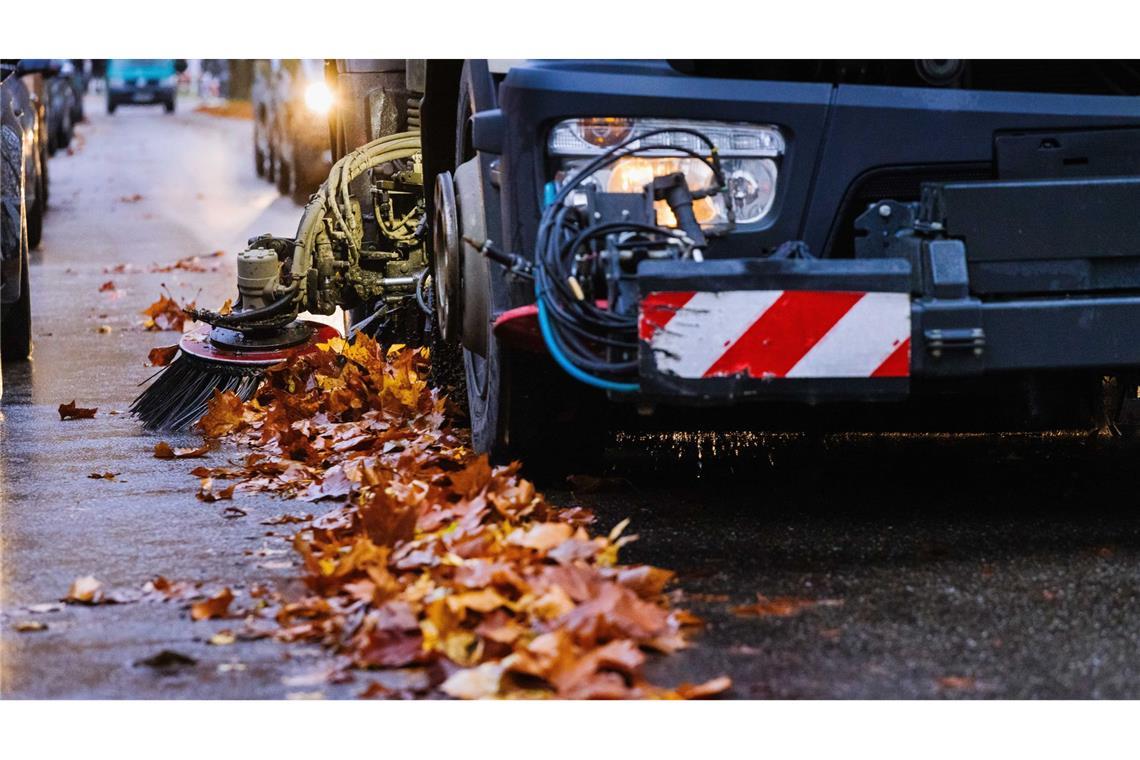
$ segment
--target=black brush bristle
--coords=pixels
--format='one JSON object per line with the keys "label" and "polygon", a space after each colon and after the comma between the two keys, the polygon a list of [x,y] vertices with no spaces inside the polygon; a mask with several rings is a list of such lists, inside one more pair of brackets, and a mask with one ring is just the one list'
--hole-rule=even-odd
{"label": "black brush bristle", "polygon": [[245,402],[253,397],[265,373],[264,367],[224,363],[200,358],[180,351],[178,356],[162,370],[134,401],[130,408],[131,413],[141,420],[147,429],[178,431],[187,429],[207,411],[208,402],[215,392],[232,391]]}

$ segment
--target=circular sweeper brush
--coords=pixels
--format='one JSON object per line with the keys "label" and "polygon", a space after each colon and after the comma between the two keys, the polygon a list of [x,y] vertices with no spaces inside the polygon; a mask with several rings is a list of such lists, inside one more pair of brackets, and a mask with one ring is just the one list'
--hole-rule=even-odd
{"label": "circular sweeper brush", "polygon": [[195,423],[207,410],[208,403],[215,393],[233,392],[245,402],[253,397],[267,368],[315,350],[316,346],[340,335],[335,329],[327,325],[302,321],[294,321],[282,327],[253,331],[244,331],[201,324],[182,335],[176,359],[149,379],[149,384],[131,405],[130,410],[148,429],[183,430]]}

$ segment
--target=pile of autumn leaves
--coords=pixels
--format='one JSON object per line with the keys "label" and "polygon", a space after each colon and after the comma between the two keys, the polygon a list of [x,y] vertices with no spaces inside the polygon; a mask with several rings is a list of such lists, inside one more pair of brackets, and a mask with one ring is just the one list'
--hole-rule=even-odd
{"label": "pile of autumn leaves", "polygon": [[241,468],[198,468],[205,478],[238,478],[241,490],[271,491],[311,501],[329,498],[344,501],[330,512],[305,524],[292,541],[303,560],[307,596],[276,604],[277,637],[283,640],[318,642],[349,657],[359,669],[430,665],[440,675],[439,689],[453,697],[523,697],[597,698],[698,697],[718,693],[731,686],[727,677],[669,690],[650,685],[641,674],[647,651],[671,653],[685,646],[682,629],[699,621],[669,606],[663,591],[672,574],[656,567],[618,565],[618,551],[628,540],[622,523],[605,536],[592,536],[585,527],[593,518],[585,510],[555,508],[518,474],[518,464],[496,468],[465,446],[465,437],[450,427],[446,400],[427,385],[427,351],[395,347],[386,351],[374,341],[360,336],[350,345],[337,338],[317,351],[270,370],[256,398],[244,404],[233,394],[217,394],[199,425],[206,436],[233,438],[253,449]]}

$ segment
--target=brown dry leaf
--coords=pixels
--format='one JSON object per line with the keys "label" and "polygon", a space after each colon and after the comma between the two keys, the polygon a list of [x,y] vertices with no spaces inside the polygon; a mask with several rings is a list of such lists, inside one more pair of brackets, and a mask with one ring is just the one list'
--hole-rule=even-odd
{"label": "brown dry leaf", "polygon": [[570,538],[573,533],[573,529],[569,524],[560,523],[538,523],[527,529],[518,529],[507,538],[510,543],[543,552],[547,552]]}
{"label": "brown dry leaf", "polygon": [[93,472],[86,476],[90,479],[97,479],[114,480],[121,472],[114,472],[108,471],[106,472]]}
{"label": "brown dry leaf", "polygon": [[136,203],[142,200],[143,196],[138,193],[133,193],[135,194],[120,196],[119,201],[123,203]]}
{"label": "brown dry leaf", "polygon": [[205,415],[198,421],[197,426],[207,437],[218,437],[231,433],[242,424],[244,415],[244,402],[232,391],[219,392],[215,390],[213,396],[208,403],[208,409]]}
{"label": "brown dry leaf", "polygon": [[284,514],[260,521],[261,525],[279,525],[310,522],[313,518],[312,514],[299,515]]}
{"label": "brown dry leaf", "polygon": [[235,597],[228,587],[208,599],[193,604],[190,609],[191,618],[195,621],[199,621],[225,617],[228,611],[229,606]]}
{"label": "brown dry leaf", "polygon": [[676,691],[679,696],[684,699],[700,699],[718,695],[728,690],[732,687],[732,679],[726,676],[721,676],[705,682],[701,684],[693,685],[685,683],[677,687]]}
{"label": "brown dry leaf", "polygon": [[[232,499],[236,484],[230,485],[215,492],[212,478],[207,477],[200,480],[200,488],[197,494],[197,498],[203,501],[211,503],[221,500],[227,500]],[[243,511],[242,515],[236,515],[241,516],[245,514]]]}
{"label": "brown dry leaf", "polygon": [[97,327],[97,332],[100,334],[109,334],[114,331],[111,326],[107,324],[102,324]]}
{"label": "brown dry leaf", "polygon": [[60,404],[58,410],[61,420],[84,419],[94,418],[98,408],[82,408],[76,406],[76,401],[74,400],[66,404]]}
{"label": "brown dry leaf", "polygon": [[115,291],[117,289],[115,284],[112,280],[108,280],[100,285],[99,290],[101,292]]}
{"label": "brown dry leaf", "polygon": [[937,679],[938,685],[942,688],[950,690],[972,690],[976,685],[976,679],[968,676],[945,676]]}
{"label": "brown dry leaf", "polygon": [[232,313],[232,299],[227,298],[217,312],[222,315],[228,315]]}
{"label": "brown dry leaf", "polygon": [[758,594],[756,603],[748,605],[742,605],[731,608],[732,614],[743,617],[789,617],[794,616],[806,609],[821,606],[833,607],[842,605],[842,600],[830,599],[809,599],[786,597],[781,597],[770,599]]}
{"label": "brown dry leaf", "polygon": [[92,576],[83,576],[75,579],[71,585],[64,600],[71,603],[94,604],[100,603],[103,599],[102,583]]}
{"label": "brown dry leaf", "polygon": [[28,620],[22,620],[14,622],[13,629],[18,632],[36,632],[43,631],[48,629],[48,625],[42,621]]}
{"label": "brown dry leaf", "polygon": [[170,364],[179,349],[178,344],[167,346],[157,347],[148,352],[148,362],[150,366],[159,367],[164,367]]}
{"label": "brown dry leaf", "polygon": [[236,635],[231,631],[227,629],[215,633],[208,641],[209,645],[220,646],[226,646],[235,643],[237,639]]}
{"label": "brown dry leaf", "polygon": [[222,257],[225,251],[218,250],[208,254],[185,256],[168,265],[153,264],[150,268],[151,273],[170,273],[177,270],[196,273],[220,271],[220,264],[205,265],[202,259]]}
{"label": "brown dry leaf", "polygon": [[143,322],[144,329],[151,331],[182,331],[188,318],[184,308],[192,308],[194,304],[190,303],[183,307],[170,295],[163,293],[160,298],[140,313],[148,318]]}
{"label": "brown dry leaf", "polygon": [[168,443],[163,440],[155,444],[153,457],[161,459],[176,459],[199,458],[204,457],[210,450],[210,445],[208,442],[196,447],[184,447],[174,448]]}
{"label": "brown dry leaf", "polygon": [[496,696],[499,692],[503,673],[505,668],[502,663],[489,662],[470,669],[460,670],[451,675],[440,687],[443,692],[458,699],[483,699]]}

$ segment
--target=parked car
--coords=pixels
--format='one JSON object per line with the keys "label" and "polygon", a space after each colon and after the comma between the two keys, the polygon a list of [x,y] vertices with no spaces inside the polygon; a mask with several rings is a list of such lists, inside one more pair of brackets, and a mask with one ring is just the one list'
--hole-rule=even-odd
{"label": "parked car", "polygon": [[73,75],[73,68],[68,61],[61,59],[50,60],[51,75],[45,79],[46,93],[46,109],[48,125],[48,153],[53,155],[60,150],[65,150],[70,144],[73,137],[76,120],[77,104],[81,110],[81,97],[77,95],[71,79]]}
{"label": "parked car", "polygon": [[324,61],[311,59],[274,59],[257,62],[254,72],[254,150],[255,168],[259,175],[275,182],[280,192],[302,202],[326,179],[331,165],[331,152],[329,142],[328,115],[334,104],[333,93],[324,79]]}
{"label": "parked car", "polygon": [[136,105],[161,104],[167,113],[174,113],[176,105],[178,74],[186,68],[185,60],[165,59],[112,59],[107,62],[106,74],[107,90],[107,112],[112,115],[120,105]]}
{"label": "parked car", "polygon": [[275,181],[275,141],[271,138],[274,109],[273,100],[274,94],[273,89],[274,73],[278,60],[258,59],[254,63],[254,73],[251,91],[251,99],[254,117],[253,133],[254,165],[257,176],[267,179],[271,182]]}
{"label": "parked car", "polygon": [[66,79],[72,90],[73,96],[72,101],[71,120],[73,125],[83,122],[85,118],[84,107],[84,97],[87,91],[88,78],[84,68],[84,61],[80,59],[66,59],[61,62],[61,71],[60,76]]}
{"label": "parked car", "polygon": [[29,274],[30,250],[37,244],[43,213],[46,208],[46,175],[40,170],[47,166],[42,143],[44,110],[26,81],[52,72],[49,63],[43,60],[5,60],[0,63],[0,138],[2,142],[2,186],[0,190],[0,322],[0,357],[5,360],[25,360],[31,351],[31,320]]}
{"label": "parked car", "polygon": [[[21,99],[18,107],[21,113],[20,119],[26,133],[25,138],[31,140],[33,147],[25,156],[25,169],[28,180],[26,191],[28,245],[31,250],[38,248],[42,235],[43,219],[47,212],[49,190],[48,169],[50,130],[48,119],[48,92],[47,81],[59,71],[54,63],[47,59],[5,60],[6,73],[13,71],[20,82],[27,97],[26,103]],[[17,91],[14,82],[10,87]]]}

